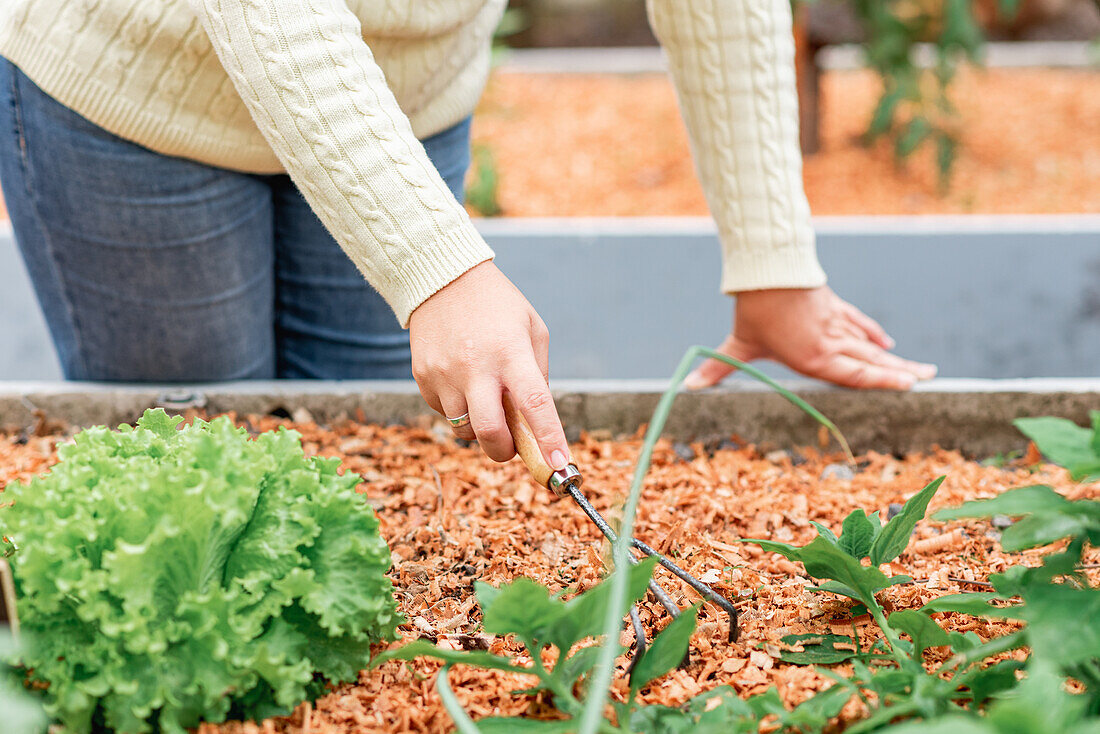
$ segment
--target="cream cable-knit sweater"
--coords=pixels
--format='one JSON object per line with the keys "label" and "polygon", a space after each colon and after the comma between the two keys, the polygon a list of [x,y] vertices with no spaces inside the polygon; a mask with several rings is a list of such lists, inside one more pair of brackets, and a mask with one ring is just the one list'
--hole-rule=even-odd
{"label": "cream cable-knit sweater", "polygon": [[[417,140],[449,127],[473,111],[488,74],[490,38],[506,3],[502,0],[0,0],[0,51],[49,94],[102,127],[156,151],[231,169],[260,173],[287,171],[338,242],[406,326],[412,311],[431,294],[493,254],[445,186]],[[724,251],[722,286],[726,292],[776,287],[809,287],[823,284],[801,180],[789,0],[649,0],[651,21],[667,52],[708,202],[718,224]]]}

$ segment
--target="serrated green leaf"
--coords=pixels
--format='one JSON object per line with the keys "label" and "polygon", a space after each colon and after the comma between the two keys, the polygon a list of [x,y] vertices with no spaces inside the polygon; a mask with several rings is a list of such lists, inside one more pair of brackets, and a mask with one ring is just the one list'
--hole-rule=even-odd
{"label": "serrated green leaf", "polygon": [[798,559],[804,564],[809,574],[816,578],[832,579],[856,592],[855,598],[869,607],[876,605],[874,593],[895,583],[876,568],[863,566],[856,559],[824,540],[818,538],[800,550]]}
{"label": "serrated green leaf", "polygon": [[[802,646],[804,651],[780,650],[780,661],[788,663],[802,665],[832,665],[846,661],[858,655],[853,638],[847,636],[831,634],[794,634],[781,638],[781,643],[790,646]],[[851,649],[837,649],[838,644],[847,646]]]}
{"label": "serrated green leaf", "polygon": [[[1013,424],[1037,445],[1041,452],[1051,461],[1068,469],[1075,480],[1100,478],[1100,451],[1096,450],[1097,436],[1095,429],[1084,428],[1067,419],[1052,417],[1018,418]],[[1096,417],[1090,413],[1090,418],[1095,426]]]}
{"label": "serrated green leaf", "polygon": [[521,639],[549,643],[556,630],[556,626],[566,611],[564,601],[551,598],[548,589],[527,577],[519,577],[501,587],[491,596],[484,593],[484,585],[480,586],[479,600],[489,604],[482,607],[483,627],[486,633],[496,635],[516,635]]}
{"label": "serrated green leaf", "polygon": [[929,484],[905,503],[901,511],[886,524],[874,539],[869,554],[872,565],[875,566],[892,561],[900,555],[908,545],[912,533],[917,523],[923,518],[929,502],[946,477],[941,476]]}
{"label": "serrated green leaf", "polygon": [[1010,659],[996,662],[974,673],[966,680],[972,700],[975,704],[981,704],[995,696],[1016,686],[1018,682],[1017,673],[1025,668],[1025,662]]}
{"label": "serrated green leaf", "polygon": [[838,537],[832,530],[820,523],[815,521],[809,521],[817,530],[820,536],[834,543],[834,544],[838,542]]}
{"label": "serrated green leaf", "polygon": [[[545,587],[526,577],[520,577],[496,589],[480,582],[475,584],[475,591],[482,606],[483,627],[487,633],[499,635],[513,635],[538,647],[548,644],[566,652],[584,638],[599,635],[610,588],[609,579],[566,602],[551,596]],[[631,567],[628,585],[628,595],[632,603],[644,596],[656,562],[656,558],[646,558]]]}
{"label": "serrated green leaf", "polygon": [[895,583],[875,567],[864,567],[857,560],[826,538],[819,536],[802,548],[788,544],[758,539],[742,539],[738,541],[755,543],[765,550],[776,552],[793,561],[802,562],[811,577],[836,581],[838,585],[821,584],[821,588],[842,593],[869,606],[875,604],[874,593]]}
{"label": "serrated green leaf", "polygon": [[880,527],[873,523],[862,509],[858,509],[851,512],[843,522],[842,531],[838,544],[840,548],[857,559],[861,559],[867,556],[875,538],[880,531]]}
{"label": "serrated green leaf", "polygon": [[1017,517],[1033,513],[1064,508],[1069,503],[1062,495],[1046,485],[1033,485],[1009,490],[993,498],[969,501],[958,507],[943,509],[934,514],[933,519],[940,521],[946,521],[967,518],[981,518],[1002,515]]}
{"label": "serrated green leaf", "polygon": [[939,625],[924,614],[915,610],[900,610],[890,615],[887,621],[892,628],[909,636],[913,642],[915,655],[920,656],[928,647],[938,647],[948,645],[950,641],[947,634]]}
{"label": "serrated green leaf", "polygon": [[[861,593],[837,581],[830,580],[821,583],[815,586],[808,586],[807,589],[813,591],[823,591],[837,594],[858,601],[865,611],[867,606],[863,602],[863,598]],[[892,577],[888,577],[889,583],[884,588],[891,586],[910,583],[914,580],[906,575],[899,574]]]}
{"label": "serrated green leaf", "polygon": [[[599,636],[602,632],[602,622],[610,597],[611,584],[608,578],[592,589],[578,595],[566,603],[564,615],[560,619],[554,631],[554,637],[548,639],[561,649],[568,650],[576,643],[586,638]],[[631,604],[641,599],[646,593],[657,559],[649,556],[630,567],[627,588],[627,601]]]}
{"label": "serrated green leaf", "polygon": [[1012,614],[1011,607],[995,606],[988,602],[1002,598],[999,594],[991,592],[975,592],[946,595],[933,600],[921,607],[920,611],[926,614],[938,612],[951,612],[995,618],[1010,618]]}
{"label": "serrated green leaf", "polygon": [[684,610],[653,639],[631,671],[631,689],[636,691],[675,667],[684,659],[695,627],[700,605],[695,605]]}
{"label": "serrated green leaf", "polygon": [[[799,555],[802,549],[797,546],[785,543],[763,539],[738,539],[734,542],[754,543],[766,551],[779,553],[790,560],[800,560]],[[829,541],[822,537],[825,542]]]}
{"label": "serrated green leaf", "polygon": [[567,681],[576,681],[588,674],[597,662],[600,651],[600,646],[592,646],[579,649],[564,661],[559,663],[561,679]]}

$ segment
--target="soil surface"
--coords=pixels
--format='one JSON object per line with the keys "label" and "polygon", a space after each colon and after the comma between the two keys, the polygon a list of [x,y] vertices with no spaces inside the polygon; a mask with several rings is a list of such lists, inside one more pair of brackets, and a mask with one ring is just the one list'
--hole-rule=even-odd
{"label": "soil surface", "polygon": [[[864,617],[850,618],[850,604],[839,597],[813,592],[801,566],[735,539],[757,537],[803,544],[814,538],[813,519],[839,532],[842,519],[855,508],[886,512],[940,475],[948,475],[929,512],[1031,483],[1049,483],[1071,498],[1100,498],[1100,484],[1074,484],[1063,469],[1039,463],[1036,453],[1003,467],[987,466],[940,449],[900,458],[872,453],[860,456],[853,471],[837,455],[810,448],[797,451],[763,451],[735,436],[719,447],[661,442],[645,487],[635,533],[740,603],[742,636],[736,644],[726,643],[728,617],[707,603],[692,641],[690,663],[645,688],[645,701],[673,704],[725,683],[746,696],[775,685],[789,705],[832,683],[812,668],[779,663],[774,644],[787,633],[849,633],[854,622],[868,645],[874,629]],[[533,485],[519,460],[495,465],[475,447],[458,446],[441,423],[418,428],[382,427],[349,421],[326,429],[312,423],[253,416],[242,422],[254,430],[289,425],[302,432],[307,453],[340,457],[346,470],[362,474],[361,490],[377,512],[395,563],[390,573],[406,623],[399,629],[403,642],[422,637],[456,649],[476,642],[526,661],[514,640],[482,636],[472,588],[475,578],[498,585],[522,575],[571,594],[594,586],[605,572],[606,547],[595,528],[575,506]],[[438,664],[420,659],[413,664],[389,663],[278,720],[201,726],[198,734],[353,734],[402,731],[443,732],[453,728],[433,685]],[[1038,564],[1040,551],[1002,554],[997,543],[998,531],[987,520],[946,523],[921,521],[909,548],[887,571],[913,575],[915,584],[891,587],[880,595],[889,609],[913,608],[946,593],[982,590],[985,576],[1014,564]],[[624,498],[641,442],[638,437],[614,441],[608,436],[586,435],[573,448],[594,505],[611,516]],[[450,678],[459,698],[474,716],[540,714],[544,702],[508,693],[529,685],[525,676],[458,667]],[[47,470],[61,437],[48,427],[35,433],[0,435],[0,486]],[[1007,633],[1013,625],[946,613],[938,621],[950,630],[973,630],[984,638]],[[682,606],[697,602],[694,592],[659,570],[657,575]],[[668,622],[661,607],[647,598],[640,613],[651,633]],[[626,694],[623,658],[612,695]],[[843,718],[859,717],[859,707],[851,703]],[[1092,549],[1089,564],[1100,562],[1100,550]]]}
{"label": "soil surface", "polygon": [[[1100,71],[1065,69],[962,70],[950,94],[960,113],[961,144],[949,193],[940,196],[931,151],[919,151],[904,167],[896,164],[891,143],[885,140],[866,148],[860,140],[879,95],[880,85],[873,71],[833,71],[822,75],[821,151],[805,159],[804,181],[813,212],[818,215],[970,213],[1037,213],[1100,212]],[[680,117],[672,84],[664,74],[594,76],[496,73],[475,116],[474,141],[493,151],[500,180],[499,201],[505,216],[583,216],[706,215],[708,210],[693,168],[686,131]]]}

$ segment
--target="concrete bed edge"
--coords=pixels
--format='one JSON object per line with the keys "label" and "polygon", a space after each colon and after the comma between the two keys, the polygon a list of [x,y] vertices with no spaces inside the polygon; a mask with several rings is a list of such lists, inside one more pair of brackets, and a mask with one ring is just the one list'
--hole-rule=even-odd
{"label": "concrete bed edge", "polygon": [[[1020,416],[1054,415],[1087,425],[1089,409],[1100,409],[1100,378],[1045,378],[1009,380],[935,380],[910,393],[862,392],[834,389],[806,381],[785,383],[840,426],[857,453],[871,451],[899,454],[938,446],[980,457],[1023,447],[1027,442],[1011,423]],[[306,411],[320,423],[360,415],[372,422],[418,424],[434,416],[412,382],[308,382],[288,381],[175,386],[0,382],[0,425],[16,430],[34,425],[37,410],[47,418],[78,426],[132,422],[147,408],[161,404],[172,411],[198,406],[211,413],[235,411],[239,414]],[[679,394],[664,435],[677,440],[715,441],[735,435],[746,441],[783,448],[819,444],[818,425],[768,388],[736,379],[731,384],[699,393]],[[560,415],[573,439],[583,430],[603,430],[614,436],[632,434],[649,419],[665,383],[650,380],[570,381],[553,384]]]}

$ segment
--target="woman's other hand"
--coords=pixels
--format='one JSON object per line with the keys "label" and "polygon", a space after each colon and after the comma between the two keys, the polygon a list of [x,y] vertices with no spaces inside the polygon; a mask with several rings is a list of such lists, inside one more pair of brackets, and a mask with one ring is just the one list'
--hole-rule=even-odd
{"label": "woman's other hand", "polygon": [[[741,292],[736,297],[732,332],[716,350],[746,363],[759,359],[775,360],[804,375],[852,388],[908,390],[919,380],[931,379],[936,373],[936,366],[903,359],[889,352],[896,345],[879,324],[839,297],[827,286],[810,289],[776,289]],[[715,385],[735,369],[717,360],[708,359],[689,375],[684,384],[691,390]]]}
{"label": "woman's other hand", "polygon": [[487,455],[497,461],[506,461],[516,454],[506,421],[502,401],[505,390],[510,394],[532,429],[546,462],[556,470],[568,464],[568,445],[548,385],[548,360],[549,334],[545,324],[523,295],[492,262],[484,262],[468,271],[422,303],[412,314],[409,322],[413,374],[428,405],[448,418],[456,418],[469,413],[470,425],[454,429],[457,437],[478,441]]}

